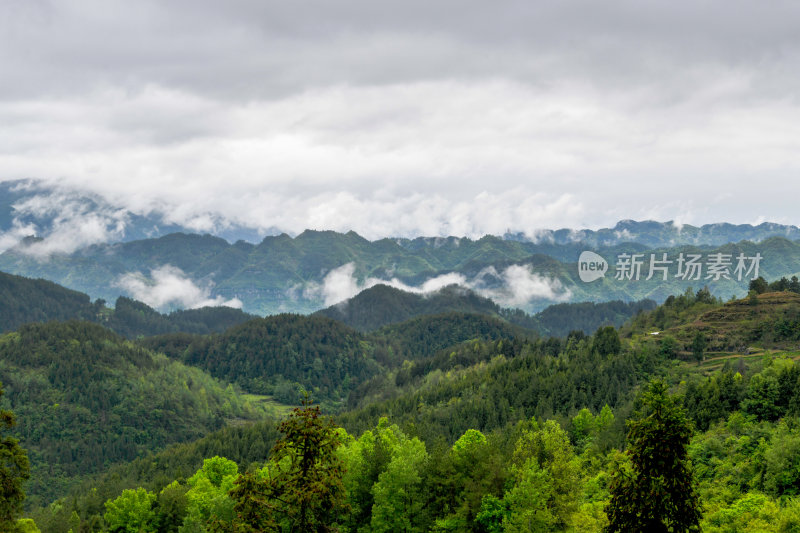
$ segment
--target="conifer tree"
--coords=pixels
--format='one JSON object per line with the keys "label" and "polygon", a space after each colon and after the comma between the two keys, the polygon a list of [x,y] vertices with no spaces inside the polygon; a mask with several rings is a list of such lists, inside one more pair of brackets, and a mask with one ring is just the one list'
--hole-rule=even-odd
{"label": "conifer tree", "polygon": [[[16,519],[22,510],[22,505],[25,495],[22,484],[29,478],[29,462],[26,451],[19,445],[18,440],[5,434],[6,430],[15,426],[16,422],[13,412],[6,410],[0,410],[0,531],[13,531],[16,527]],[[0,385],[0,399],[4,391]]]}
{"label": "conifer tree", "polygon": [[284,436],[274,445],[268,466],[260,472],[244,474],[237,482],[230,494],[236,502],[234,509],[237,515],[234,521],[234,531],[272,531],[321,532],[334,531],[336,523],[344,513],[346,504],[344,486],[342,482],[343,466],[335,452],[341,441],[337,427],[329,417],[322,416],[318,406],[312,406],[307,397],[303,402],[303,407],[294,409],[290,416],[278,427]]}
{"label": "conifer tree", "polygon": [[642,408],[637,411],[633,420],[628,421],[628,447],[626,451],[631,463],[630,472],[623,468],[616,472],[610,485],[611,499],[606,509],[609,520],[608,533],[642,531],[655,533],[699,531],[700,510],[699,501],[687,455],[687,449],[692,433],[691,425],[684,410],[673,396],[668,395],[666,385],[659,381],[653,381],[641,397]]}

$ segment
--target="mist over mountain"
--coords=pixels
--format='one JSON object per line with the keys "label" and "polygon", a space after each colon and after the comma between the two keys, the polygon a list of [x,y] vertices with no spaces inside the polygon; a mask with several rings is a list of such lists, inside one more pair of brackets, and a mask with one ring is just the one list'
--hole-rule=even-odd
{"label": "mist over mountain", "polygon": [[[160,237],[173,233],[208,233],[233,243],[240,240],[254,244],[261,242],[266,236],[276,236],[284,231],[292,235],[288,228],[260,227],[228,219],[216,213],[186,214],[166,204],[160,205],[128,198],[109,199],[92,192],[32,179],[0,182],[0,252],[26,241],[28,253],[45,257],[54,253],[71,253],[91,245],[124,242]],[[717,245],[744,240],[758,242],[773,236],[781,236],[791,240],[800,239],[800,227],[766,222],[757,225],[718,223],[696,226],[670,221],[666,222],[623,220],[608,229],[569,228],[551,229],[530,227],[509,229],[501,239],[538,244],[540,253],[564,259],[571,256],[574,247],[606,247],[633,242],[652,247],[671,247],[685,245]],[[414,250],[425,247],[459,243],[459,236],[422,237],[394,235],[402,246]]]}
{"label": "mist over mountain", "polygon": [[176,214],[167,206],[157,207],[150,205],[135,210],[121,202],[113,202],[94,193],[57,186],[36,180],[16,180],[12,181],[0,181],[0,250],[5,250],[18,244],[27,238],[29,243],[35,245],[29,248],[30,253],[46,256],[53,253],[70,253],[83,247],[102,243],[121,242],[158,237],[177,232],[192,232],[213,230],[214,234],[233,242],[241,239],[257,243],[266,235],[277,233],[274,229],[262,230],[240,226],[211,215],[188,220]]}
{"label": "mist over mountain", "polygon": [[[225,305],[258,315],[292,312],[309,313],[351,298],[366,289],[382,284],[410,293],[425,294],[449,285],[461,286],[503,307],[535,312],[555,303],[612,300],[633,301],[649,298],[659,302],[690,287],[708,286],[712,293],[725,299],[746,294],[749,280],[758,274],[770,280],[799,273],[800,243],[777,235],[758,242],[744,240],[717,245],[652,246],[631,241],[596,248],[581,242],[563,244],[487,236],[474,240],[465,237],[367,240],[354,232],[306,231],[295,237],[284,234],[266,237],[257,245],[240,240],[232,244],[222,238],[209,235],[175,233],[156,238],[89,246],[74,252],[42,256],[32,250],[38,243],[23,244],[0,253],[0,271],[49,280],[111,302],[121,295],[131,297],[160,311]],[[584,250],[594,250],[608,266],[604,276],[590,283],[580,278],[577,261]],[[757,228],[719,225],[719,232],[729,231],[732,239],[747,231],[752,236]],[[634,258],[635,271],[619,272],[621,260]],[[697,270],[690,272],[682,267],[684,259],[695,258]],[[714,258],[722,261],[716,274],[711,270]],[[656,223],[641,223],[639,227],[665,227]],[[779,226],[763,225],[764,235]]]}

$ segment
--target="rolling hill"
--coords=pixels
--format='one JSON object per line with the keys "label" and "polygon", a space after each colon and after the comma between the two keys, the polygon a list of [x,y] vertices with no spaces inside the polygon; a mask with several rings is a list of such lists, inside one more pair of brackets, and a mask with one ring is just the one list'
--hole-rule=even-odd
{"label": "rolling hill", "polygon": [[31,458],[33,480],[27,485],[30,502],[47,502],[84,475],[99,472],[116,463],[125,462],[173,443],[193,440],[222,427],[229,421],[261,419],[267,413],[256,403],[251,403],[234,388],[216,380],[204,372],[137,346],[100,325],[72,320],[64,323],[30,324],[0,336],[0,381],[4,389],[3,404],[16,412],[18,423],[15,432]]}
{"label": "rolling hill", "polygon": [[181,332],[202,334],[221,331],[255,317],[229,307],[205,307],[197,309],[179,310],[166,314],[160,313],[143,303],[124,297],[117,298],[114,308],[107,308],[103,299],[92,302],[87,294],[67,289],[55,283],[40,279],[30,279],[0,272],[0,333],[13,331],[23,324],[54,321],[83,320],[101,324],[128,338],[133,338],[175,332]]}
{"label": "rolling hill", "polygon": [[[240,300],[245,311],[261,315],[288,312],[309,313],[328,307],[375,285],[384,284],[411,292],[430,291],[455,282],[504,307],[517,307],[535,313],[554,303],[652,299],[659,302],[690,287],[697,289],[707,284],[715,296],[744,296],[752,271],[743,276],[734,274],[739,253],[750,259],[760,253],[759,274],[770,280],[800,272],[800,243],[775,235],[759,242],[746,240],[716,245],[688,244],[654,247],[630,241],[594,248],[579,240],[569,243],[518,241],[489,236],[476,240],[453,238],[383,239],[371,242],[356,234],[308,230],[293,238],[285,234],[267,237],[257,244],[240,241],[233,244],[212,235],[172,234],[152,239],[94,246],[69,254],[51,255],[46,261],[28,252],[24,244],[0,254],[0,270],[31,277],[41,277],[113,302],[120,294],[176,310],[184,305],[179,298],[165,305],[160,296],[168,287],[160,283],[158,273],[167,269],[176,281],[209,299]],[[678,271],[680,254],[700,256],[704,269],[717,253],[729,261],[725,277],[709,277],[706,269],[698,276],[682,277]],[[596,251],[610,266],[604,278],[587,284],[579,279],[577,260],[580,253],[588,249]],[[622,254],[640,254],[641,270],[637,280],[617,277],[615,269]],[[661,259],[664,253],[670,262],[665,276],[649,276],[650,256]],[[135,289],[131,287],[131,279],[137,280]]]}

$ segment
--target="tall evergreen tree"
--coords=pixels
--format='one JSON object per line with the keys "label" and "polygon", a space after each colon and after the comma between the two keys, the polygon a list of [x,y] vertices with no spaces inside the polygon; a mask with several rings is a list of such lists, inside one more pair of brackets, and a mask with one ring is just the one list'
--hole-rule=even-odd
{"label": "tall evergreen tree", "polygon": [[[18,440],[5,434],[5,431],[15,426],[16,422],[13,412],[6,410],[0,410],[0,531],[14,531],[16,527],[16,520],[22,509],[22,505],[25,495],[22,484],[29,478],[29,462],[26,451],[19,445]],[[0,385],[0,399],[4,391]]]}
{"label": "tall evergreen tree", "polygon": [[246,473],[237,482],[237,486],[230,492],[236,503],[234,509],[237,515],[234,521],[234,531],[266,531],[321,532],[334,531],[336,523],[345,511],[345,490],[342,482],[343,466],[334,451],[342,443],[337,427],[330,418],[321,416],[319,406],[310,406],[310,401],[305,399],[302,408],[296,408],[286,420],[280,424],[279,429],[284,435],[274,446],[269,465],[259,473]]}
{"label": "tall evergreen tree", "polygon": [[628,447],[626,451],[631,463],[630,472],[623,468],[616,472],[610,485],[611,499],[606,509],[609,520],[607,532],[645,531],[655,533],[699,531],[700,512],[698,495],[695,490],[693,476],[687,457],[687,449],[692,433],[692,428],[685,412],[676,399],[668,394],[666,385],[659,381],[653,381],[641,397],[641,408],[637,411],[633,420],[628,421]]}

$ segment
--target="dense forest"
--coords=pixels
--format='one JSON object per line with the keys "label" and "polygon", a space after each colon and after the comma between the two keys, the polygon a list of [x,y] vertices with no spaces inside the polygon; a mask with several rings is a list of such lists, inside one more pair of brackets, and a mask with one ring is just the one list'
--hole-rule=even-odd
{"label": "dense forest", "polygon": [[18,422],[15,433],[29,451],[33,475],[27,487],[30,504],[49,501],[83,476],[104,470],[110,465],[131,460],[149,451],[162,448],[170,443],[191,441],[221,427],[230,419],[260,419],[266,412],[256,403],[251,403],[241,394],[203,372],[132,344],[109,330],[92,323],[72,321],[63,323],[31,324],[0,337],[0,382],[5,390],[4,404],[16,413]]}
{"label": "dense forest", "polygon": [[[793,531],[800,526],[800,502],[795,497],[800,489],[800,391],[800,366],[789,358],[778,356],[731,363],[707,376],[685,363],[677,365],[653,352],[645,362],[663,375],[673,392],[641,375],[638,379],[620,382],[618,394],[589,399],[601,408],[577,407],[564,397],[551,413],[549,404],[523,412],[527,405],[508,405],[501,420],[478,416],[465,420],[457,407],[439,417],[437,409],[454,402],[477,406],[482,393],[477,387],[452,387],[462,379],[457,372],[430,386],[430,395],[407,394],[416,409],[364,409],[333,417],[339,429],[309,408],[294,412],[299,427],[257,425],[240,431],[235,443],[219,437],[203,439],[204,457],[195,445],[181,445],[115,474],[126,483],[99,483],[101,492],[83,493],[71,502],[41,510],[35,516],[43,531],[68,531],[63,517],[70,516],[73,525],[156,531],[207,527],[211,532],[237,526],[266,531],[287,531],[301,523],[336,525],[341,531],[598,531],[611,525],[609,516],[624,515],[625,507],[611,503],[621,489],[615,480],[625,471],[636,481],[637,428],[653,430],[653,439],[667,438],[676,423],[683,424],[676,449],[690,479],[687,493],[670,495],[690,512],[677,517],[665,510],[662,518],[680,530],[680,519],[693,514],[704,531]],[[594,352],[611,367],[625,368],[626,352],[604,354],[597,338],[585,337],[553,357],[529,345],[509,352],[504,367],[516,359],[555,360]],[[313,464],[318,471],[308,473],[308,486],[293,470],[293,448],[280,444],[305,433],[318,430],[330,443]],[[314,509],[304,518],[296,511],[305,493],[309,499],[329,498],[330,507]],[[650,428],[655,405],[667,405],[671,415]],[[265,502],[289,491],[297,498],[275,507]],[[482,348],[498,357],[504,347],[490,342]],[[561,389],[557,374],[542,396]],[[491,364],[472,371],[494,374]],[[325,480],[323,490],[313,480]],[[509,366],[510,375],[522,367]],[[255,439],[266,434],[269,442]]]}
{"label": "dense forest", "polygon": [[173,311],[168,314],[162,314],[143,303],[126,297],[118,297],[113,308],[108,308],[105,301],[99,299],[92,303],[88,295],[65,288],[52,282],[40,279],[30,279],[0,272],[0,333],[12,331],[25,324],[37,322],[81,320],[99,323],[128,338],[134,338],[176,332],[204,334],[222,331],[253,318],[240,310],[227,307],[210,307]]}
{"label": "dense forest", "polygon": [[[161,333],[129,340],[99,323],[76,320],[23,325],[0,337],[1,408],[15,415],[16,425],[7,427],[29,460],[28,481],[19,485],[27,497],[8,508],[30,518],[12,523],[27,531],[268,531],[313,530],[370,531],[649,531],[661,523],[675,531],[797,531],[800,523],[800,385],[799,357],[800,301],[792,280],[753,281],[748,298],[724,302],[704,288],[670,297],[655,309],[650,302],[556,306],[547,319],[577,325],[564,334],[551,336],[521,325],[542,316],[518,314],[515,322],[502,312],[424,314],[364,332],[327,317],[284,314],[240,322],[230,313],[230,328],[212,334],[213,314],[179,314],[183,330],[159,330],[163,316],[133,300],[118,302],[120,324]],[[632,318],[620,329],[606,324],[626,314]],[[664,457],[654,463],[642,452],[656,449]],[[592,333],[583,331],[590,315],[599,323]],[[658,468],[666,462],[677,466],[667,474]]]}

